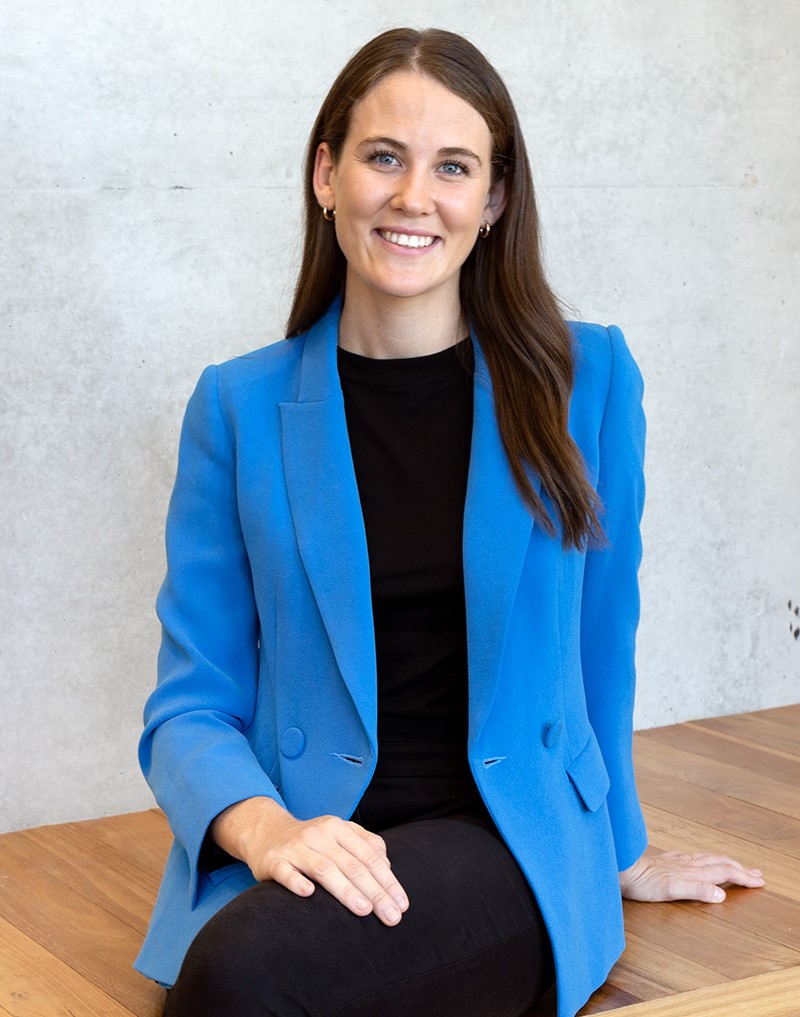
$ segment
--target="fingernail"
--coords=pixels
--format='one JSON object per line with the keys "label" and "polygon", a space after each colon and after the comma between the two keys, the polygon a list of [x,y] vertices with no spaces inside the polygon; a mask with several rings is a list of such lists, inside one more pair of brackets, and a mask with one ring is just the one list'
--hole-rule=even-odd
{"label": "fingernail", "polygon": [[403,894],[397,894],[392,896],[395,903],[401,911],[408,907],[408,900]]}
{"label": "fingernail", "polygon": [[754,868],[750,870],[752,874],[757,875],[755,876],[760,876],[762,875],[762,871],[760,869]]}
{"label": "fingernail", "polygon": [[355,905],[358,910],[364,910],[369,908],[370,906],[369,902],[363,898],[357,898],[355,901]]}
{"label": "fingernail", "polygon": [[722,902],[725,898],[725,894],[723,890],[717,888],[714,892],[713,898],[714,902]]}
{"label": "fingernail", "polygon": [[401,916],[399,911],[394,908],[387,908],[383,914],[384,919],[388,922],[394,924],[400,920]]}

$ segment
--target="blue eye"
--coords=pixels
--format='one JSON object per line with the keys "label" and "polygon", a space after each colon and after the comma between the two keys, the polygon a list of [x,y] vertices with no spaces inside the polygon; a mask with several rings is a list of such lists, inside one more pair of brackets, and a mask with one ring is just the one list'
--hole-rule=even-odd
{"label": "blue eye", "polygon": [[394,153],[388,150],[379,150],[374,152],[370,156],[371,160],[382,166],[393,166],[396,162],[396,157]]}
{"label": "blue eye", "polygon": [[449,161],[442,164],[441,168],[446,175],[466,175],[470,172],[465,164],[455,161]]}

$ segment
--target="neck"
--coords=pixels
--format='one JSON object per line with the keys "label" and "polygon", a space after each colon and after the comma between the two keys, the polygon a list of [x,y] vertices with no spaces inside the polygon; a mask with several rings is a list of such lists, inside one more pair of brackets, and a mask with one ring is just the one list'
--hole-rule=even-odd
{"label": "neck", "polygon": [[455,345],[469,333],[457,296],[449,299],[426,299],[426,295],[412,298],[355,293],[348,284],[339,326],[339,345],[345,350],[375,359],[394,359],[429,355]]}

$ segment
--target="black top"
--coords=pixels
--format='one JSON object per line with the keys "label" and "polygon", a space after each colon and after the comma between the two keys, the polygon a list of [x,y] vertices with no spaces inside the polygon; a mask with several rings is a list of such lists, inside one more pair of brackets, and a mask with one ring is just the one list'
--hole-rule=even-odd
{"label": "black top", "polygon": [[472,345],[467,341],[429,356],[386,360],[371,359],[339,349],[338,358],[349,435],[368,544],[378,675],[378,764],[373,780],[354,818],[375,829],[410,818],[464,811],[479,801],[467,764],[466,749],[468,714],[467,650],[462,553],[463,518],[472,431]]}

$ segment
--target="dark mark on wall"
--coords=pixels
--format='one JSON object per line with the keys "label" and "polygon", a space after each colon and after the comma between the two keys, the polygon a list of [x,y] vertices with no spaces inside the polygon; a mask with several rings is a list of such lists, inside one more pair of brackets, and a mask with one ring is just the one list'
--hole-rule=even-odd
{"label": "dark mark on wall", "polygon": [[794,604],[791,599],[788,602],[788,608],[793,618],[790,617],[789,630],[795,640],[800,639],[800,605]]}

